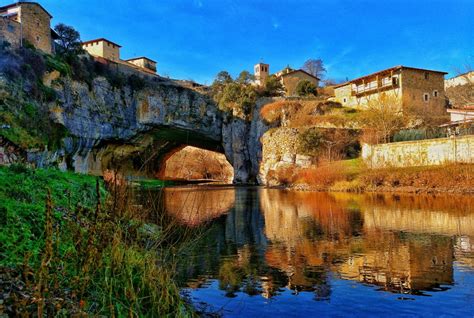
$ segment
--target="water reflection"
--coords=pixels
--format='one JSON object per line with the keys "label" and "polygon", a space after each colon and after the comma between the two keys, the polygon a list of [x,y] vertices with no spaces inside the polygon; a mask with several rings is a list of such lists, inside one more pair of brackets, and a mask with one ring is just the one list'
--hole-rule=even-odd
{"label": "water reflection", "polygon": [[[241,292],[250,295],[260,295],[266,298],[276,298],[287,290],[296,295],[302,292],[311,292],[314,300],[330,300],[333,292],[333,285],[337,278],[375,286],[380,290],[403,294],[426,295],[454,288],[455,266],[462,266],[471,272],[474,266],[474,198],[460,197],[456,199],[430,196],[357,195],[298,192],[264,189],[233,188],[188,195],[188,190],[168,190],[174,196],[166,196],[166,205],[171,213],[184,223],[194,226],[205,223],[209,228],[207,233],[183,259],[183,263],[179,267],[181,280],[192,288],[208,288],[211,281],[217,278],[219,287],[226,297],[234,297]],[[177,209],[178,205],[188,201],[182,198],[195,194],[194,200],[204,202],[194,202],[185,208]]]}

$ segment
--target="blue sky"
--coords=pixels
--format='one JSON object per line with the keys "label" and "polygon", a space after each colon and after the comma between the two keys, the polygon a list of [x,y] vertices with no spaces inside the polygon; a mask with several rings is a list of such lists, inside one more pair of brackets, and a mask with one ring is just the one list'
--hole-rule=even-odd
{"label": "blue sky", "polygon": [[403,0],[399,1],[385,0],[347,0],[178,0],[39,0],[54,17],[54,24],[61,22],[74,26],[81,34],[83,40],[105,37],[122,45],[122,58],[145,55],[158,61],[158,73],[176,78],[189,79],[209,84],[219,70],[227,70],[235,76],[242,70],[252,71],[253,65],[262,60],[270,64],[270,72],[275,72],[288,65],[298,69],[307,58],[322,58],[328,70],[328,77],[340,80],[356,77],[395,65],[403,65],[448,71],[452,76],[458,68],[467,63],[474,65],[474,0]]}

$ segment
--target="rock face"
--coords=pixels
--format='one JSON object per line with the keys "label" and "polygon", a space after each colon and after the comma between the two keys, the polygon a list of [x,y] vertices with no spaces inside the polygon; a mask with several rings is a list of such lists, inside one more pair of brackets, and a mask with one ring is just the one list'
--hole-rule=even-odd
{"label": "rock face", "polygon": [[260,183],[268,185],[274,185],[271,177],[271,173],[281,168],[292,167],[299,167],[301,168],[310,166],[312,162],[310,156],[299,154],[298,143],[298,137],[299,133],[297,128],[290,128],[283,127],[270,130],[262,137],[262,146],[263,152],[260,165],[259,176]]}
{"label": "rock face", "polygon": [[53,120],[65,126],[68,132],[68,137],[64,139],[64,149],[54,153],[33,153],[28,158],[36,163],[57,162],[64,168],[69,167],[77,172],[101,175],[104,170],[120,166],[126,169],[139,170],[146,164],[152,163],[151,171],[157,171],[156,167],[167,154],[177,148],[187,145],[224,153],[234,169],[234,183],[258,182],[259,164],[262,157],[260,138],[269,127],[260,119],[260,109],[266,101],[262,100],[256,105],[250,120],[240,119],[221,112],[209,97],[193,90],[178,85],[172,81],[164,80],[137,92],[133,92],[129,87],[115,88],[103,77],[93,79],[91,86],[61,77],[47,83],[56,91],[57,99],[49,105]]}

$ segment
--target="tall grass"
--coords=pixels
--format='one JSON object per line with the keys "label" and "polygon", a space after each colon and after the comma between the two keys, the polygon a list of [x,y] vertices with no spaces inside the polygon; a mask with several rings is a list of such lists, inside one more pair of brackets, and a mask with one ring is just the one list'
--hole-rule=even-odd
{"label": "tall grass", "polygon": [[[151,204],[141,205],[134,199],[133,190],[125,185],[112,185],[107,196],[103,197],[102,185],[97,181],[95,188],[95,206],[90,208],[78,204],[65,208],[64,204],[56,205],[54,196],[45,188],[46,192],[43,223],[44,227],[38,258],[30,257],[29,252],[22,251],[25,257],[22,266],[0,267],[0,272],[7,273],[12,285],[9,291],[11,295],[6,301],[7,313],[13,316],[30,315],[44,316],[79,315],[122,317],[186,317],[194,315],[190,305],[181,297],[179,289],[175,281],[175,272],[176,256],[193,234],[175,224],[164,214],[158,200],[143,200]],[[57,213],[61,214],[59,218],[55,217]]]}

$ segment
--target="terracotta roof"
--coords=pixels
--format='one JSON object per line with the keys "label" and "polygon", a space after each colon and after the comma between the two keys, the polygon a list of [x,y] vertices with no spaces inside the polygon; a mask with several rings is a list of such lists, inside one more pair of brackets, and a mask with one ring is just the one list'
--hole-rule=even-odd
{"label": "terracotta roof", "polygon": [[104,38],[99,38],[97,39],[91,40],[83,42],[82,41],[82,45],[91,43],[95,42],[99,42],[102,41],[107,42],[116,46],[120,48],[122,47],[122,46],[118,44],[108,40]]}
{"label": "terracotta roof", "polygon": [[318,81],[321,80],[317,77],[301,69],[297,69],[299,70],[292,70],[286,73],[279,75],[283,77],[284,76],[288,75],[298,72],[306,73],[305,74],[318,80]]}
{"label": "terracotta roof", "polygon": [[447,72],[441,71],[431,70],[419,68],[403,66],[404,65],[400,65],[379,71],[363,76],[357,78],[346,82],[335,86],[335,88],[339,88],[340,87],[345,86],[356,81],[366,78],[371,77],[378,74],[383,73],[390,71],[404,69],[419,70],[417,71],[431,72],[435,73],[448,74]]}
{"label": "terracotta roof", "polygon": [[149,58],[143,56],[141,57],[131,58],[124,61],[132,61],[136,60],[145,59],[154,63],[158,63],[157,62]]}
{"label": "terracotta roof", "polygon": [[51,17],[49,18],[53,18],[53,16],[40,4],[36,2],[24,1],[19,1],[15,3],[14,3],[4,6],[0,7],[0,11],[19,6],[22,4],[33,4],[38,6],[45,12]]}

